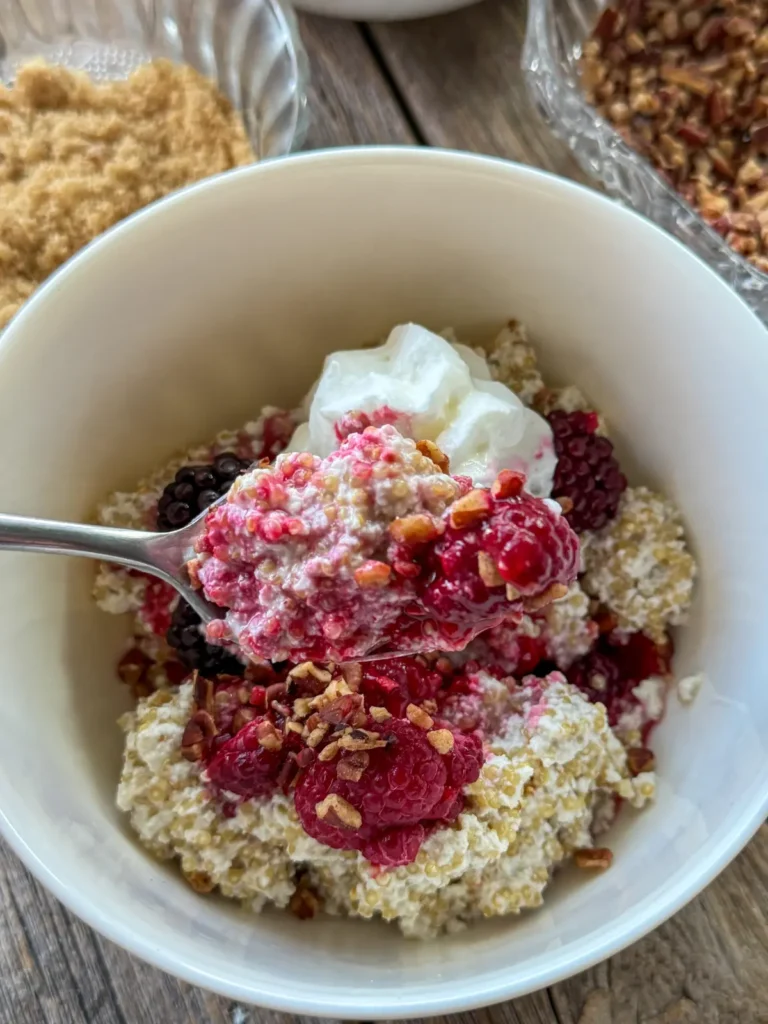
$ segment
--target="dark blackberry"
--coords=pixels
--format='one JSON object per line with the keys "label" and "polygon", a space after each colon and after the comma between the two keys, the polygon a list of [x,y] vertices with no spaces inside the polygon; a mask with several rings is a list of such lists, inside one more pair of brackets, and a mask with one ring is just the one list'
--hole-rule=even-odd
{"label": "dark blackberry", "polygon": [[181,468],[171,483],[166,486],[158,502],[157,519],[157,529],[163,532],[174,530],[185,526],[227,491],[236,477],[248,470],[252,462],[240,458],[232,452],[224,452],[215,457],[212,463],[207,465],[189,465]]}
{"label": "dark blackberry", "polygon": [[242,676],[245,670],[243,663],[223,647],[207,643],[200,628],[201,620],[189,605],[183,600],[179,600],[171,618],[171,625],[166,634],[166,642],[176,650],[179,660],[191,670],[197,669],[208,678],[218,675],[231,675]]}
{"label": "dark blackberry", "polygon": [[573,506],[565,513],[571,526],[577,532],[600,529],[616,516],[621,496],[628,484],[613,453],[613,445],[608,439],[597,434],[598,418],[596,413],[554,411],[548,418],[554,437],[554,449],[558,460],[555,471],[552,495],[556,498],[568,498]]}

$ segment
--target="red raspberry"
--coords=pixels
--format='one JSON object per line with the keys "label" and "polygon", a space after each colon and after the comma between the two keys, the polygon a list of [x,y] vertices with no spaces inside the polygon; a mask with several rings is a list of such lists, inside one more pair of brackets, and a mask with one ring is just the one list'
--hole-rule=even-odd
{"label": "red raspberry", "polygon": [[278,777],[287,753],[282,749],[268,749],[259,742],[259,730],[268,720],[264,717],[258,717],[246,725],[233,737],[225,742],[209,762],[207,770],[209,780],[217,789],[231,791],[245,798],[270,796],[276,787]]}
{"label": "red raspberry", "polygon": [[[482,747],[478,737],[454,737],[454,749],[443,756],[430,744],[427,733],[401,718],[380,724],[371,724],[369,728],[388,740],[387,747],[370,751],[368,765],[357,783],[338,778],[336,763],[316,761],[301,776],[295,790],[295,805],[305,832],[332,848],[361,850],[373,863],[391,866],[410,862],[414,858],[431,822],[445,821],[459,813],[463,802],[461,787],[477,778],[482,760]],[[360,828],[347,828],[335,823],[332,817],[319,818],[316,808],[330,794],[335,794],[352,806],[361,816]]]}
{"label": "red raspberry", "polygon": [[[176,590],[165,582],[153,577],[146,577],[147,582],[138,616],[145,626],[153,633],[158,636],[164,636],[171,624],[172,607],[177,598]],[[144,573],[132,573],[132,575],[144,576]]]}
{"label": "red raspberry", "polygon": [[[454,733],[454,746],[449,759],[448,785],[445,790],[441,802],[433,811],[433,816],[447,823],[455,820],[463,808],[464,802],[463,788],[476,780],[479,776],[484,759],[482,742],[477,732],[472,732],[466,734]],[[441,726],[446,727],[448,723],[442,722]]]}
{"label": "red raspberry", "polygon": [[478,779],[484,760],[484,756],[482,742],[477,733],[471,734],[454,734],[454,747],[449,760],[449,784],[458,789],[462,789]]}
{"label": "red raspberry", "polygon": [[362,679],[359,691],[364,694],[367,706],[383,706],[395,717],[404,717],[405,709],[409,703],[421,704],[425,700],[434,699],[444,682],[444,677],[430,666],[423,658],[417,656],[410,658],[399,658],[385,659],[362,664]]}
{"label": "red raspberry", "polygon": [[607,438],[597,435],[598,416],[594,413],[554,411],[548,418],[554,437],[554,448],[558,459],[553,484],[553,496],[570,498],[574,507],[565,515],[576,532],[599,529],[616,516],[621,496],[628,484],[613,453],[613,445]]}
{"label": "red raspberry", "polygon": [[[442,537],[434,543],[428,559],[429,581],[421,595],[424,604],[443,626],[447,623],[459,624],[466,620],[470,608],[472,618],[501,621],[511,610],[506,584],[510,584],[521,596],[537,596],[554,584],[568,584],[576,577],[579,560],[578,540],[563,516],[554,511],[542,500],[525,493],[504,499],[489,497],[489,513],[475,524],[460,529],[449,524]],[[480,553],[489,556],[501,577],[498,584],[486,583],[478,571]]]}
{"label": "red raspberry", "polygon": [[278,410],[264,419],[261,448],[256,457],[257,461],[263,458],[273,459],[285,449],[291,438],[296,426],[295,420],[290,412]]}
{"label": "red raspberry", "polygon": [[[636,633],[623,638],[615,634],[606,634],[600,637],[592,650],[572,665],[566,673],[569,682],[576,686],[593,702],[602,703],[606,708],[610,725],[615,726],[624,713],[631,711],[640,704],[632,689],[651,676],[665,677],[671,670],[671,646],[660,647],[642,633]],[[645,729],[645,739],[654,723],[647,722]]]}
{"label": "red raspberry", "polygon": [[397,828],[391,828],[377,834],[363,845],[361,851],[366,859],[377,866],[385,868],[399,866],[410,863],[415,859],[427,835],[427,831],[422,825],[418,824]]}
{"label": "red raspberry", "polygon": [[[347,413],[334,424],[334,432],[339,443],[341,443],[354,433],[361,433],[370,426],[379,427],[385,425],[397,426],[399,421],[405,423],[408,418],[406,414],[400,413],[388,406],[384,405],[368,413],[361,410],[354,410]],[[407,428],[402,432],[407,433]]]}
{"label": "red raspberry", "polygon": [[471,734],[483,729],[485,716],[482,696],[476,674],[477,662],[471,662],[466,667],[466,672],[455,677],[441,694],[439,702],[441,718],[450,723],[451,727],[466,734]]}
{"label": "red raspberry", "polygon": [[497,677],[513,676],[519,679],[532,673],[548,654],[546,640],[538,623],[525,615],[521,621],[508,620],[486,631],[477,638],[468,649],[472,659],[478,662],[482,669]]}

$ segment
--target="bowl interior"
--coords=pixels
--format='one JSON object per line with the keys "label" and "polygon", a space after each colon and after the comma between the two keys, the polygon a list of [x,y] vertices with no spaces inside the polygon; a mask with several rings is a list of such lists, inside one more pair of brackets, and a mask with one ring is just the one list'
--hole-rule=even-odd
{"label": "bowl interior", "polygon": [[113,802],[122,741],[114,720],[127,701],[112,668],[127,625],[96,610],[88,596],[94,568],[87,562],[7,553],[0,558],[0,670],[4,683],[5,738],[0,753],[0,806],[4,831],[37,874],[91,924],[158,965],[233,996],[299,1012],[375,1018],[449,1011],[518,994],[586,965],[641,934],[688,898],[734,854],[764,815],[768,780],[768,690],[765,686],[768,546],[762,508],[768,495],[768,464],[762,451],[768,416],[768,337],[743,304],[697,260],[654,227],[602,198],[542,174],[480,158],[403,150],[306,156],[248,169],[197,186],[120,225],[59,272],[8,328],[0,345],[0,449],[3,511],[85,520],[106,491],[131,485],[174,451],[255,415],[263,403],[295,403],[318,372],[325,352],[376,338],[406,319],[486,337],[511,315],[526,321],[555,380],[577,382],[608,415],[635,479],[660,487],[680,502],[702,566],[693,622],[679,637],[678,672],[705,670],[708,682],[692,709],[672,702],[656,739],[662,787],[655,807],[637,816],[625,814],[610,840],[616,856],[612,870],[595,879],[558,878],[542,910],[515,920],[490,921],[434,943],[411,943],[387,926],[326,919],[303,924],[282,913],[251,917],[223,901],[198,897],[170,870],[155,863],[133,840]]}

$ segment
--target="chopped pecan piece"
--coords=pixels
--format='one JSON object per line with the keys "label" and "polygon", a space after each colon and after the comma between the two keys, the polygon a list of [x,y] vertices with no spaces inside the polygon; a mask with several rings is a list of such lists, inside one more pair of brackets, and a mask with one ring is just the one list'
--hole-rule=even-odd
{"label": "chopped pecan piece", "polygon": [[485,550],[478,552],[478,573],[483,583],[489,587],[504,585],[504,579],[500,574],[496,565],[492,557]]}
{"label": "chopped pecan piece", "polygon": [[447,474],[449,471],[449,458],[439,448],[434,442],[427,440],[421,440],[416,443],[417,450],[431,460],[438,468],[442,472]]}
{"label": "chopped pecan piece", "polygon": [[442,755],[448,754],[454,748],[454,737],[452,732],[448,729],[439,729],[430,731],[427,735],[427,740],[438,753]]}
{"label": "chopped pecan piece", "polygon": [[338,762],[336,772],[339,778],[346,781],[359,782],[369,764],[370,756],[367,751],[356,751],[342,756]]}
{"label": "chopped pecan piece", "polygon": [[491,487],[491,492],[494,497],[504,499],[518,496],[524,488],[526,479],[524,474],[506,469],[499,472]]}
{"label": "chopped pecan piece", "polygon": [[368,560],[355,570],[354,574],[354,578],[358,585],[362,587],[383,587],[387,586],[390,580],[392,572],[391,567],[386,563],[380,561]]}
{"label": "chopped pecan piece", "polygon": [[627,761],[630,772],[634,776],[647,771],[653,771],[655,766],[655,758],[653,752],[647,748],[640,747],[636,748],[630,748],[627,752]]}
{"label": "chopped pecan piece", "polygon": [[341,749],[347,751],[367,751],[386,747],[387,741],[377,734],[363,729],[353,729],[339,738],[338,744]]}
{"label": "chopped pecan piece", "polygon": [[410,703],[406,708],[406,716],[410,722],[418,728],[425,730],[431,729],[434,724],[432,717],[425,711],[417,705]]}
{"label": "chopped pecan piece", "polygon": [[450,525],[456,529],[463,529],[476,524],[489,516],[492,508],[492,499],[487,491],[480,489],[474,489],[452,503],[448,511]]}
{"label": "chopped pecan piece", "polygon": [[268,750],[281,750],[283,742],[283,737],[274,724],[270,720],[265,720],[256,725],[256,734],[259,745]]}
{"label": "chopped pecan piece", "polygon": [[444,524],[425,513],[419,513],[394,519],[389,527],[389,533],[396,542],[412,546],[428,543],[444,533]]}
{"label": "chopped pecan piece", "polygon": [[525,603],[526,610],[530,612],[538,611],[552,603],[564,597],[568,592],[568,588],[565,584],[553,583],[541,594],[535,597],[527,599]]}
{"label": "chopped pecan piece", "polygon": [[317,804],[315,809],[318,817],[336,826],[352,830],[360,829],[362,822],[362,818],[358,810],[337,794],[331,792],[322,801]]}
{"label": "chopped pecan piece", "polygon": [[339,751],[339,745],[338,741],[333,740],[321,749],[318,756],[318,760],[322,762],[332,761]]}
{"label": "chopped pecan piece", "polygon": [[593,849],[583,849],[577,850],[574,854],[574,862],[580,869],[589,870],[604,870],[611,866],[613,858],[612,850],[605,848],[595,848]]}

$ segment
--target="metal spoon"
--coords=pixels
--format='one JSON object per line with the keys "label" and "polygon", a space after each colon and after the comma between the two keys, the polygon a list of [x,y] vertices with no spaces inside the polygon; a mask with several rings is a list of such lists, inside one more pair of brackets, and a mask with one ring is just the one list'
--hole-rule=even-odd
{"label": "metal spoon", "polygon": [[[140,570],[169,583],[192,608],[205,625],[221,617],[224,609],[206,600],[200,590],[192,587],[185,565],[194,552],[194,543],[201,531],[203,521],[210,509],[226,500],[226,496],[222,496],[183,528],[169,532],[147,532],[0,514],[0,550],[72,555],[116,563]],[[385,644],[354,660],[364,662],[403,656],[403,652],[393,650]]]}
{"label": "metal spoon", "polygon": [[191,586],[185,565],[193,553],[194,543],[201,530],[203,520],[210,509],[206,509],[186,526],[171,532],[147,532],[0,514],[0,550],[32,552],[81,556],[125,565],[145,572],[169,583],[193,609],[205,625],[221,616],[223,610],[206,600],[200,591]]}

